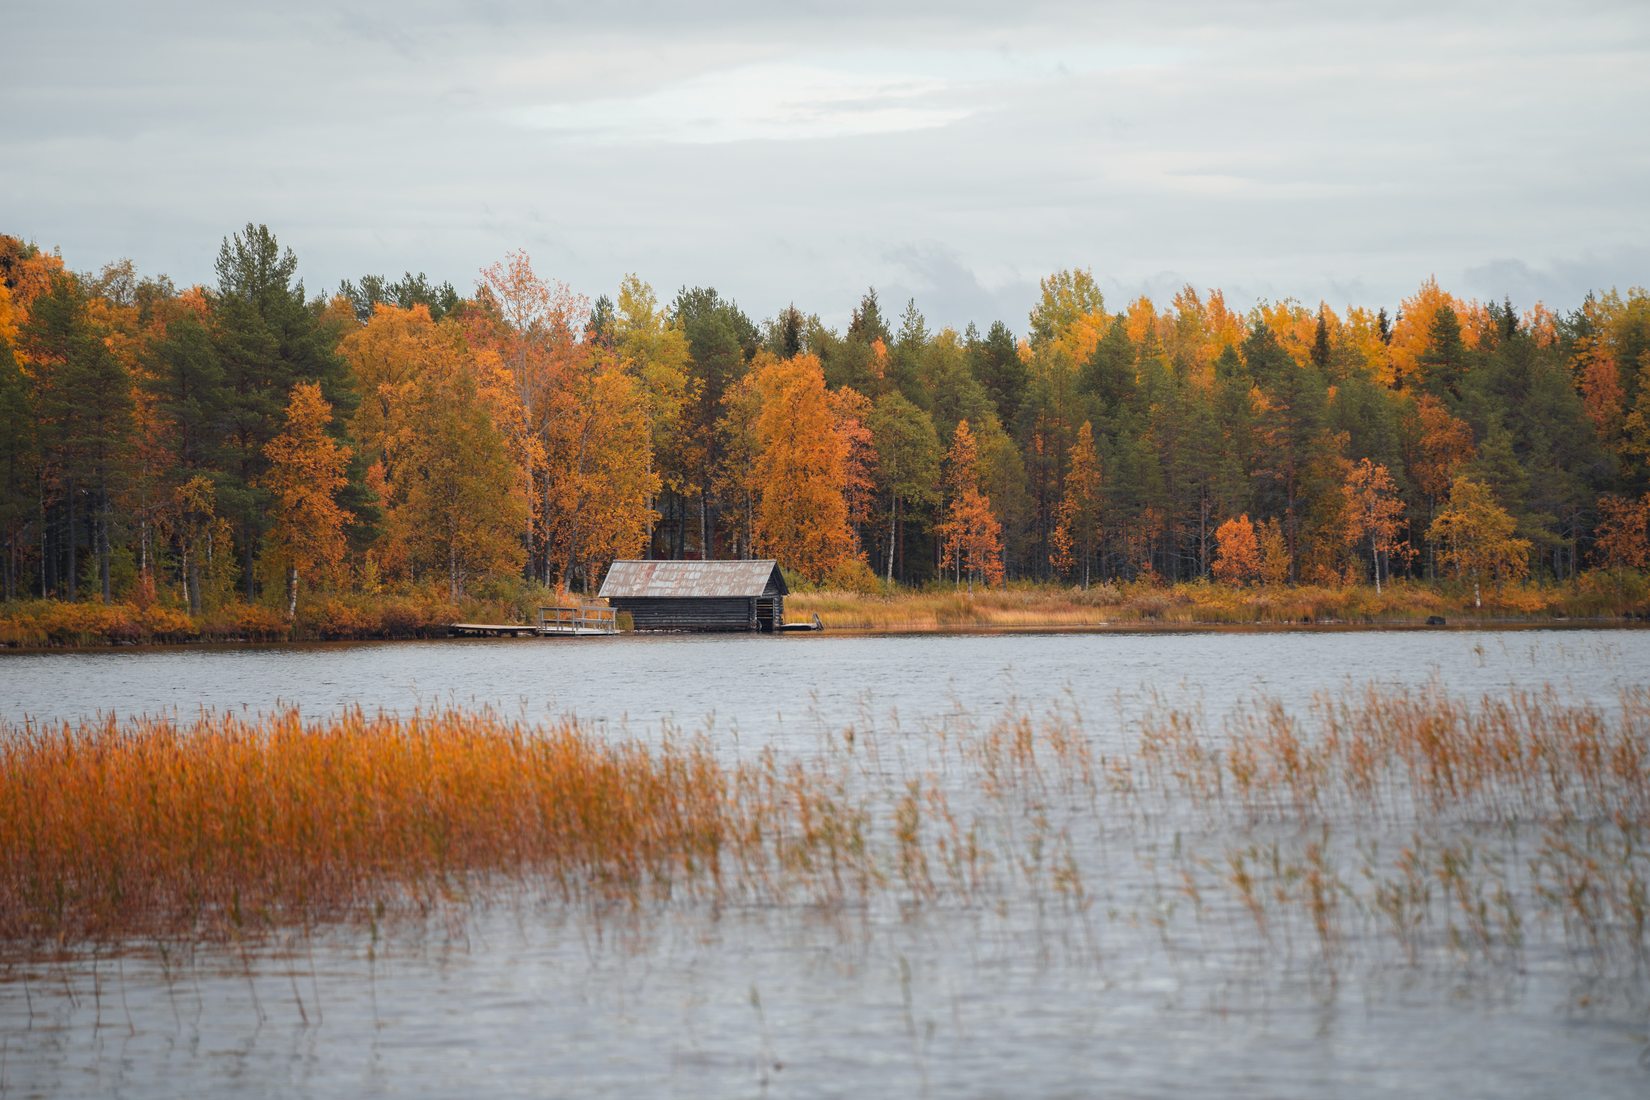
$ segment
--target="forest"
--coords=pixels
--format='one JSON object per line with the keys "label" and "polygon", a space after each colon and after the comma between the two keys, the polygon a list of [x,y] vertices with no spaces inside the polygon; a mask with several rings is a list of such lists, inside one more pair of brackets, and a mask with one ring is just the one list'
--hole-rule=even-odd
{"label": "forest", "polygon": [[1429,277],[1396,309],[1260,301],[1239,314],[1218,290],[1183,289],[1169,302],[1108,303],[1086,269],[1048,275],[1024,323],[932,329],[914,301],[894,307],[867,290],[841,332],[793,305],[759,322],[710,287],[684,287],[666,302],[636,275],[593,300],[537,272],[522,251],[485,268],[467,294],[421,275],[361,275],[326,293],[308,293],[293,255],[265,226],[251,224],[220,242],[213,285],[181,288],[122,259],[89,273],[23,238],[0,235],[0,516],[5,600],[132,604],[184,623],[234,607],[248,621],[278,623],[318,600],[418,597],[449,605],[533,590],[593,591],[616,557],[776,557],[799,584],[872,593],[922,586],[1177,584],[1363,586],[1436,581],[1481,595],[1512,580],[1556,584],[1650,569],[1650,294],[1601,290],[1566,308],[1459,299]]}

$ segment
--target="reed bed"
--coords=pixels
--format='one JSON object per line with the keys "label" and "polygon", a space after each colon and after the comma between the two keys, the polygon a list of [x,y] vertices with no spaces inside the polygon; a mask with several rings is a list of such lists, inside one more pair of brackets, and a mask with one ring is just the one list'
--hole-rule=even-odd
{"label": "reed bed", "polygon": [[295,710],[251,722],[225,714],[185,724],[161,720],[8,730],[0,734],[0,938],[13,945],[142,937],[223,937],[337,919],[381,919],[392,911],[422,910],[471,891],[488,876],[539,880],[566,891],[627,896],[654,882],[716,878],[721,855],[758,824],[730,819],[729,779],[703,742],[653,748],[600,743],[571,721],[533,727],[489,714],[451,710],[402,718],[348,713],[334,720],[305,724]]}
{"label": "reed bed", "polygon": [[403,717],[350,714],[307,724],[291,711],[254,721],[225,716],[0,730],[0,948],[14,957],[63,946],[156,940],[238,940],[324,922],[383,923],[402,916],[454,911],[524,887],[564,902],[677,919],[743,906],[799,906],[825,914],[963,912],[1017,934],[1048,929],[1052,913],[1096,943],[1107,925],[1156,928],[1169,948],[1307,958],[1330,976],[1352,963],[1517,968],[1535,951],[1606,973],[1650,974],[1650,688],[1629,688],[1612,707],[1571,703],[1549,689],[1465,702],[1437,686],[1417,691],[1374,687],[1322,697],[1300,714],[1263,698],[1212,721],[1198,710],[1156,704],[1127,726],[1093,728],[1070,707],[981,719],[959,713],[912,731],[867,720],[847,729],[821,729],[814,751],[754,753],[670,732],[650,743],[608,740],[567,721],[532,724],[458,709]]}

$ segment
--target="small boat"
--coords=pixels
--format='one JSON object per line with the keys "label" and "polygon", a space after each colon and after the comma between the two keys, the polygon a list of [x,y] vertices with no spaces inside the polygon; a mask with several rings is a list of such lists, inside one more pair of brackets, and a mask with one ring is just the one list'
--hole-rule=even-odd
{"label": "small boat", "polygon": [[795,622],[784,623],[781,628],[782,633],[823,631],[823,624],[818,614],[814,613],[811,621]]}

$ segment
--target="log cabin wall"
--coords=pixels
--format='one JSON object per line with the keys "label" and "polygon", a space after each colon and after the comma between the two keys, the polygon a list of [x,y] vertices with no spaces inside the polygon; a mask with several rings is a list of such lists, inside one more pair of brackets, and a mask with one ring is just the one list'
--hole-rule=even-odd
{"label": "log cabin wall", "polygon": [[783,599],[788,590],[781,570],[773,560],[699,561],[614,561],[599,592],[613,608],[630,614],[635,631],[780,632],[784,622]]}
{"label": "log cabin wall", "polygon": [[635,630],[686,631],[751,631],[756,629],[756,600],[750,598],[616,598],[611,601],[617,609],[630,613]]}

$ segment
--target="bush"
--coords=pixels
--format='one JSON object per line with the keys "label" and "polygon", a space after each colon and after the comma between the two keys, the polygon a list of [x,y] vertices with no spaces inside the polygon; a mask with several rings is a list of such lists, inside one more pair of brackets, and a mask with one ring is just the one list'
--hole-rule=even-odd
{"label": "bush", "polygon": [[206,617],[201,630],[202,636],[213,640],[266,641],[286,640],[290,637],[291,627],[284,615],[277,609],[261,605],[234,603],[223,606]]}
{"label": "bush", "polygon": [[1583,572],[1577,582],[1569,607],[1572,613],[1580,615],[1617,617],[1625,615],[1643,616],[1650,613],[1650,576],[1635,570],[1617,567],[1593,569]]}
{"label": "bush", "polygon": [[883,590],[883,583],[862,558],[854,557],[843,560],[833,569],[827,578],[826,587],[867,595],[881,594]]}
{"label": "bush", "polygon": [[176,643],[197,639],[201,631],[193,618],[181,610],[155,605],[151,605],[140,612],[144,632],[148,640],[165,643]]}

